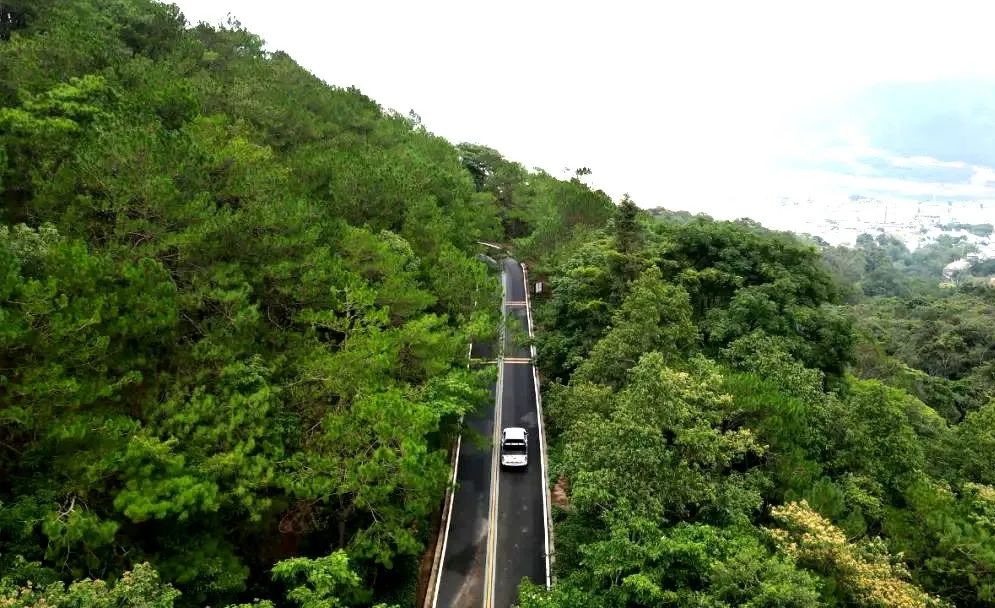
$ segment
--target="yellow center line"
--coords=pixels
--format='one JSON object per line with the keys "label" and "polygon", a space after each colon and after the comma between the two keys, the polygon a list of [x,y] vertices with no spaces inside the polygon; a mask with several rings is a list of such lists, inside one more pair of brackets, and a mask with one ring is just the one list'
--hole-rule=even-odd
{"label": "yellow center line", "polygon": [[[493,596],[496,565],[497,521],[499,476],[499,454],[503,392],[503,378],[505,357],[500,353],[497,358],[498,374],[495,395],[495,411],[493,421],[492,444],[492,458],[487,540],[483,597],[482,608],[493,608]],[[499,343],[502,352],[505,341],[505,324],[507,317],[507,274],[502,272],[502,299],[506,305],[502,307],[502,320]]]}

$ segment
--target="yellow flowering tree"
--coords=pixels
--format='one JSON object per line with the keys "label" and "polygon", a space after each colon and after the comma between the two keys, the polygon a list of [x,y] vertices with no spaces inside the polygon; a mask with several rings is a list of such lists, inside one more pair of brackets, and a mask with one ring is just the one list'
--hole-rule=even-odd
{"label": "yellow flowering tree", "polygon": [[910,574],[901,561],[901,557],[890,554],[882,541],[877,539],[855,543],[849,541],[841,530],[810,507],[805,500],[773,508],[772,515],[781,527],[770,531],[774,539],[782,550],[796,559],[799,564],[812,569],[834,580],[849,598],[860,606],[887,608],[917,608],[949,606],[945,602],[928,594],[908,580]]}

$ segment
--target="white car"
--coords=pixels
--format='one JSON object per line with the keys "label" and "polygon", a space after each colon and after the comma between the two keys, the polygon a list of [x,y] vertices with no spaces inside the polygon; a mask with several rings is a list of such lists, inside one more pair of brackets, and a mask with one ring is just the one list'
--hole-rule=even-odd
{"label": "white car", "polygon": [[508,427],[503,429],[501,437],[500,456],[500,463],[503,468],[523,468],[527,466],[528,458],[528,433],[524,428],[516,427]]}

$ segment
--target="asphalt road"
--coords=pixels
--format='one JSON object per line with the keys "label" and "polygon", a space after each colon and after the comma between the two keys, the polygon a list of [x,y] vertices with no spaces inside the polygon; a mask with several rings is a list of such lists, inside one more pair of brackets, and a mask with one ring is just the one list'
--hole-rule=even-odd
{"label": "asphalt road", "polygon": [[[505,259],[503,265],[505,286],[504,311],[510,321],[504,337],[504,357],[494,392],[496,409],[479,413],[465,420],[468,429],[461,443],[456,473],[456,489],[444,545],[436,605],[440,608],[508,608],[515,603],[519,583],[525,576],[540,584],[546,583],[546,538],[541,459],[535,387],[529,349],[520,341],[529,334],[523,271],[516,260]],[[502,471],[497,468],[492,440],[499,428],[494,427],[497,419],[500,427],[521,426],[529,431],[529,465],[525,471]],[[491,349],[475,347],[471,354],[476,358]],[[496,489],[491,483],[492,477],[498,481]]]}
{"label": "asphalt road", "polygon": [[524,363],[504,362],[503,384],[500,423],[501,427],[520,426],[529,432],[529,465],[525,471],[499,471],[496,535],[493,608],[506,608],[512,606],[517,598],[517,588],[522,579],[526,577],[543,585],[546,579],[545,538],[541,457],[535,389],[529,348],[520,341],[529,336],[525,302],[526,295],[522,268],[515,260],[504,260],[506,283],[506,312],[511,321],[505,335],[504,351],[506,359],[523,359]]}
{"label": "asphalt road", "polygon": [[456,486],[439,577],[438,598],[435,605],[439,608],[479,608],[482,604],[487,543],[492,456],[490,441],[493,431],[493,410],[489,408],[464,419],[466,427],[461,441],[457,467]]}

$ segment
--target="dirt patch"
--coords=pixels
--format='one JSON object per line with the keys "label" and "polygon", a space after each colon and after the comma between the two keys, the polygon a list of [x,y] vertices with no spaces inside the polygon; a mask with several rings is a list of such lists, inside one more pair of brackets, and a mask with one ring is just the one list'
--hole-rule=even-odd
{"label": "dirt patch", "polygon": [[569,502],[569,482],[562,474],[551,489],[551,501],[554,506],[566,511],[569,511],[570,507]]}

